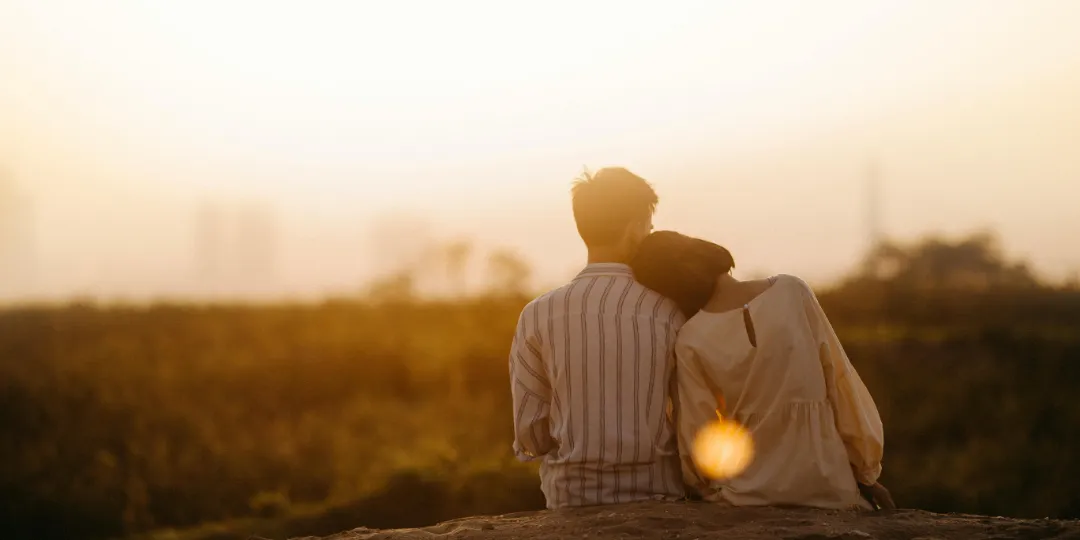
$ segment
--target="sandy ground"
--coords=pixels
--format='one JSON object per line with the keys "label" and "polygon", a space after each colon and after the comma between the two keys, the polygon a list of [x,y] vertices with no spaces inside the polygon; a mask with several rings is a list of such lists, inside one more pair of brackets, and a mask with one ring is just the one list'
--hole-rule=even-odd
{"label": "sandy ground", "polygon": [[391,530],[356,529],[327,537],[320,540],[402,540],[446,538],[489,540],[527,538],[544,540],[585,538],[591,540],[638,538],[659,540],[730,539],[839,540],[1019,539],[1024,540],[1049,539],[1080,539],[1080,521],[1028,520],[966,515],[944,515],[914,510],[904,510],[863,514],[808,509],[756,508],[729,508],[706,503],[681,503],[649,502],[634,504],[511,514],[495,517],[476,517],[459,519],[424,528]]}

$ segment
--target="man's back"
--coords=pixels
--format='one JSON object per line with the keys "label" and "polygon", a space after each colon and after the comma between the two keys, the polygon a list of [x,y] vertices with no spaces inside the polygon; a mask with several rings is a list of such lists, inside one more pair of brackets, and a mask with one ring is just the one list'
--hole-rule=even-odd
{"label": "man's back", "polygon": [[510,357],[511,382],[515,408],[515,453],[524,460],[542,457],[541,480],[549,508],[628,502],[646,499],[683,497],[683,489],[674,434],[666,409],[674,363],[675,334],[685,319],[673,303],[636,282],[626,264],[588,265],[571,283],[533,300],[522,312]]}

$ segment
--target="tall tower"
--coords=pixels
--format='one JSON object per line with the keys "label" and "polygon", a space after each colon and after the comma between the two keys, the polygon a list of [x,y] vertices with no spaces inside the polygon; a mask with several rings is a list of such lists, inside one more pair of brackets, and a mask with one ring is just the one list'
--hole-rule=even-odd
{"label": "tall tower", "polygon": [[194,234],[194,259],[196,290],[215,295],[260,293],[270,290],[275,281],[279,230],[276,215],[272,209],[259,203],[223,203],[205,202],[197,209]]}
{"label": "tall tower", "polygon": [[867,204],[866,211],[866,219],[868,251],[872,252],[884,242],[884,233],[882,225],[881,207],[882,189],[881,183],[882,175],[879,163],[876,159],[870,159],[867,164],[864,173],[864,179],[866,187]]}

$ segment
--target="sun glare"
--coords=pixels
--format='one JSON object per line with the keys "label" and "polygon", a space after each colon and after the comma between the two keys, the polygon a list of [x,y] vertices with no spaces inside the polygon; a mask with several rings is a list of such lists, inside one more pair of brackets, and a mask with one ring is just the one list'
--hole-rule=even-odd
{"label": "sun glare", "polygon": [[710,423],[699,431],[693,443],[692,452],[694,461],[701,473],[710,479],[721,480],[736,476],[743,472],[753,459],[754,450],[752,437],[746,429],[734,422],[719,417],[717,421]]}

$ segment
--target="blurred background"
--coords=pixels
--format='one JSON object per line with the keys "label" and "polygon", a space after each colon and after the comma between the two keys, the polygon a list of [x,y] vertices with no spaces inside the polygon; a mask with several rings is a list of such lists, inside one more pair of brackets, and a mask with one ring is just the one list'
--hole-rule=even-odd
{"label": "blurred background", "polygon": [[733,251],[742,278],[791,272],[813,284],[883,413],[888,434],[884,481],[902,507],[1028,517],[1080,517],[1080,406],[1071,397],[1080,387],[1080,54],[1080,2],[1065,0],[738,2],[547,2],[542,5],[482,1],[321,2],[0,0],[0,529],[13,538],[235,538],[324,534],[355,527],[414,526],[463,515],[542,508],[535,469],[512,461],[506,354],[518,312],[530,297],[573,276],[585,261],[569,207],[569,183],[587,167],[624,166],[653,182],[661,198],[655,225],[715,240]]}

